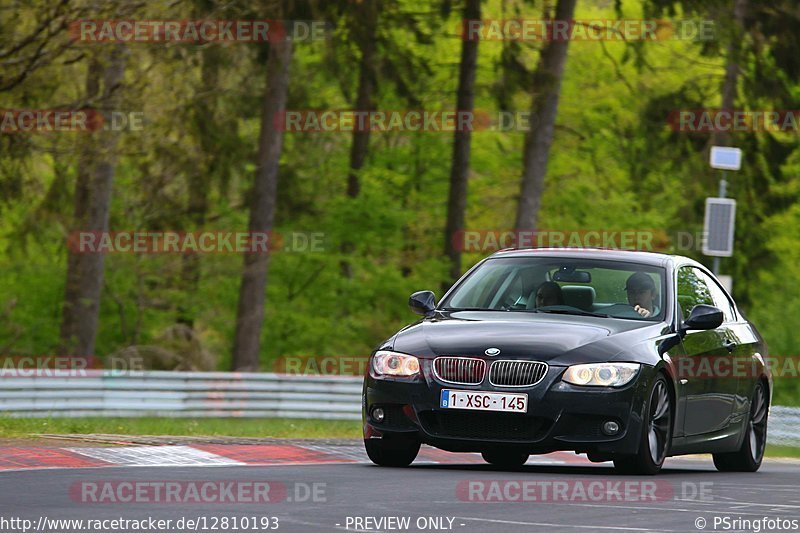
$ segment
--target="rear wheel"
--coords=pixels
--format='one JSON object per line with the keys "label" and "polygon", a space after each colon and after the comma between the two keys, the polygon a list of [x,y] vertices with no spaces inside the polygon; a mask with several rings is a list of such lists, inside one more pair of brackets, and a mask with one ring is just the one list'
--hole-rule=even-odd
{"label": "rear wheel", "polygon": [[760,468],[765,449],[767,434],[768,404],[766,388],[763,382],[758,382],[751,403],[750,415],[742,445],[738,451],[730,453],[723,453],[713,454],[714,465],[719,471],[754,472]]}
{"label": "rear wheel", "polygon": [[487,452],[482,452],[481,455],[486,462],[495,466],[506,468],[516,468],[525,464],[529,458],[529,454],[520,452],[506,451],[491,451]]}
{"label": "rear wheel", "polygon": [[643,422],[643,427],[638,454],[632,455],[618,456],[614,458],[614,464],[617,471],[621,473],[643,475],[653,475],[659,472],[662,467],[667,455],[672,436],[673,416],[667,380],[663,375],[658,375],[651,388]]}
{"label": "rear wheel", "polygon": [[364,443],[367,454],[371,461],[376,464],[381,466],[398,467],[405,467],[412,463],[418,454],[420,447],[420,442],[417,438],[401,435],[385,435],[379,439],[365,439]]}

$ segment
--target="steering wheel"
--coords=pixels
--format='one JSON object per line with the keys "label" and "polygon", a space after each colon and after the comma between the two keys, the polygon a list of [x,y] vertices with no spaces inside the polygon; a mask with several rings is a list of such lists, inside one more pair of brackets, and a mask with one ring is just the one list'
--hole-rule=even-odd
{"label": "steering wheel", "polygon": [[600,312],[618,318],[634,318],[638,319],[645,318],[636,311],[632,305],[619,303],[597,310]]}
{"label": "steering wheel", "polygon": [[500,306],[499,309],[505,311],[525,309],[526,305],[520,302],[521,298],[508,297],[504,301]]}

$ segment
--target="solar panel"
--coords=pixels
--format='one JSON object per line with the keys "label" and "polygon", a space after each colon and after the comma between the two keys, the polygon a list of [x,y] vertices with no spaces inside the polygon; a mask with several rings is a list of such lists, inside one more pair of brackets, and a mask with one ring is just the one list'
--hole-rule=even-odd
{"label": "solar panel", "polygon": [[729,257],[733,254],[736,201],[732,199],[722,198],[707,198],[706,203],[704,225],[704,236],[702,248],[703,253],[708,256]]}

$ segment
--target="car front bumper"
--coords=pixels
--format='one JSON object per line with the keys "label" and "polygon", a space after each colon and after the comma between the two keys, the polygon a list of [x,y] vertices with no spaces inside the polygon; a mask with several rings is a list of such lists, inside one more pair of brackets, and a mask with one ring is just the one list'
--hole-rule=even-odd
{"label": "car front bumper", "polygon": [[[573,386],[562,381],[561,376],[567,367],[550,366],[544,379],[534,386],[522,388],[496,387],[486,382],[476,386],[451,385],[438,381],[428,372],[415,381],[377,379],[369,375],[365,378],[362,403],[364,438],[380,438],[388,434],[416,435],[422,442],[445,450],[457,452],[477,452],[502,448],[538,454],[561,450],[593,453],[601,455],[634,454],[639,448],[648,387],[656,370],[643,365],[635,379],[626,386],[619,388]],[[513,413],[440,408],[439,401],[442,389],[512,393],[528,394],[528,413]],[[604,433],[603,424],[609,421],[617,422],[621,428],[614,436]],[[385,414],[383,422],[377,422],[371,414],[376,407],[381,407]]]}

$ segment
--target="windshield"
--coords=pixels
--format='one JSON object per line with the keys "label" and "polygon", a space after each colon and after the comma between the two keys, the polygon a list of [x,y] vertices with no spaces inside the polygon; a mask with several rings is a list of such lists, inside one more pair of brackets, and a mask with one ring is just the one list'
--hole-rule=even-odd
{"label": "windshield", "polygon": [[488,310],[581,315],[654,321],[664,319],[664,303],[665,273],[663,268],[631,263],[603,260],[587,260],[539,257],[491,258],[469,275],[441,304],[441,308],[447,310]]}

